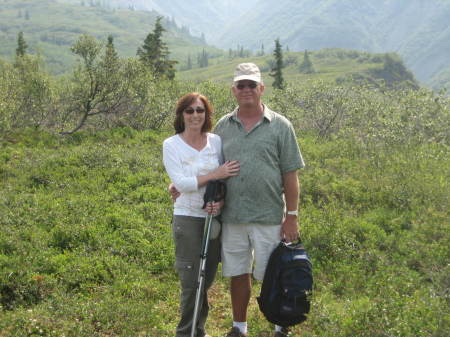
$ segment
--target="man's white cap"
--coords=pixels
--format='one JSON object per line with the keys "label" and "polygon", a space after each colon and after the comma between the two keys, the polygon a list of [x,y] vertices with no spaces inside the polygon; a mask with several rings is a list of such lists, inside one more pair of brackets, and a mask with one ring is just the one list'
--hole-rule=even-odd
{"label": "man's white cap", "polygon": [[257,84],[261,83],[261,74],[259,69],[257,65],[253,63],[240,63],[242,64],[238,64],[235,70],[233,82],[235,82],[243,80],[249,80],[259,83]]}

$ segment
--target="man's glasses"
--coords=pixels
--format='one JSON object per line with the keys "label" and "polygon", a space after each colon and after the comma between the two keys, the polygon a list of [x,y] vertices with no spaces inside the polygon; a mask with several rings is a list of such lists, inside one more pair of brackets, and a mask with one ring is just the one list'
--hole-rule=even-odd
{"label": "man's glasses", "polygon": [[255,82],[251,82],[247,84],[240,83],[239,82],[236,86],[237,89],[242,90],[247,87],[251,89],[254,89],[259,85]]}
{"label": "man's glasses", "polygon": [[205,108],[199,107],[198,106],[195,110],[192,108],[188,108],[183,111],[188,114],[189,114],[189,115],[194,113],[194,111],[195,111],[200,114],[205,112]]}

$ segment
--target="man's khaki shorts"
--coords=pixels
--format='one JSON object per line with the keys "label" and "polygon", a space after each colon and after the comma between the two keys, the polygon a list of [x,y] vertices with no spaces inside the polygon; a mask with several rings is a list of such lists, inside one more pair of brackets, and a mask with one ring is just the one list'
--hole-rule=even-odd
{"label": "man's khaki shorts", "polygon": [[224,224],[222,227],[222,273],[224,277],[229,277],[252,273],[253,259],[255,262],[253,273],[254,278],[258,280],[262,280],[270,256],[272,252],[281,240],[280,235],[281,225],[251,224]]}

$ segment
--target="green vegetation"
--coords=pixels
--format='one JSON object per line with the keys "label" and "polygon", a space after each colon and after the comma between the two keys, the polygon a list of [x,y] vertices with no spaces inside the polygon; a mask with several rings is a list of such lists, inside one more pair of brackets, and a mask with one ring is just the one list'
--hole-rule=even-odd
{"label": "green vegetation", "polygon": [[24,56],[28,47],[25,41],[23,36],[23,32],[19,32],[18,37],[17,43],[18,47],[16,49],[16,56]]}
{"label": "green vegetation", "polygon": [[[330,83],[369,83],[374,86],[381,86],[413,88],[418,88],[418,83],[404,65],[400,58],[394,54],[373,54],[358,51],[339,49],[325,49],[307,53],[309,62],[313,65],[313,72],[305,72],[302,67],[305,54],[300,52],[283,52],[283,78],[285,83],[307,83],[312,80]],[[207,68],[193,69],[178,72],[175,76],[179,79],[199,82],[209,80],[231,84],[231,75],[236,65],[241,62],[253,62],[259,66],[267,88],[271,93],[270,72],[275,66],[275,58],[271,55],[260,56],[221,58],[214,59]],[[387,68],[386,63],[392,60],[391,66]]]}
{"label": "green vegetation", "polygon": [[445,92],[450,93],[450,68],[443,70],[433,77],[431,81],[430,82],[431,87],[435,90],[437,91],[442,90]]}
{"label": "green vegetation", "polygon": [[[198,91],[208,96],[215,107],[215,120],[235,107],[235,102],[230,92],[230,79],[237,62],[252,61],[260,65],[265,77],[271,68],[272,56],[237,57],[230,55],[205,68],[179,72],[174,80],[155,77],[154,71],[135,58],[124,58],[117,52],[114,34],[101,42],[90,34],[78,34],[70,49],[79,59],[71,74],[55,77],[46,72],[42,56],[18,53],[13,63],[0,59],[0,258],[0,337],[45,336],[101,337],[132,336],[172,336],[177,321],[178,281],[173,266],[174,261],[170,227],[172,203],[167,192],[168,179],[161,162],[161,141],[171,134],[174,105],[183,93]],[[450,134],[450,97],[417,88],[414,79],[395,55],[378,55],[338,49],[330,49],[307,53],[316,70],[314,74],[301,74],[297,60],[302,54],[286,52],[284,58],[286,85],[282,91],[271,87],[264,99],[269,106],[289,118],[294,125],[307,166],[300,174],[302,189],[300,208],[301,235],[314,263],[315,287],[311,314],[306,323],[295,329],[294,335],[304,337],[391,336],[442,337],[448,334],[449,211]],[[231,317],[227,280],[219,277],[211,292],[212,307],[208,328],[211,335],[220,335],[230,327]],[[261,316],[253,297],[249,314],[251,335],[263,337],[271,328]],[[30,9],[29,21],[37,14]]]}
{"label": "green vegetation", "polygon": [[[136,11],[129,9],[112,9],[105,6],[81,6],[81,1],[77,1],[71,4],[66,1],[50,0],[35,1],[31,0],[0,0],[0,57],[6,58],[10,60],[14,57],[17,46],[17,35],[21,30],[29,47],[28,51],[34,54],[41,54],[50,72],[54,74],[60,74],[68,72],[76,62],[76,57],[70,53],[70,48],[81,35],[85,34],[90,35],[101,41],[106,41],[108,36],[113,35],[118,53],[121,57],[131,57],[136,55],[137,48],[141,45],[148,33],[153,30],[158,13],[154,12]],[[162,23],[167,31],[164,35],[164,39],[167,43],[173,59],[184,61],[189,53],[200,53],[204,48],[212,55],[222,52],[215,48],[207,46],[201,38],[191,36],[186,28],[178,27],[172,20],[164,19]],[[25,12],[29,12],[29,20],[25,18]],[[88,5],[88,1],[84,2]]]}
{"label": "green vegetation", "polygon": [[162,39],[162,35],[165,30],[161,23],[162,17],[157,17],[153,32],[149,33],[144,41],[144,44],[138,48],[137,53],[141,62],[158,78],[165,76],[169,79],[173,79],[175,75],[174,65],[178,62],[169,60],[169,55],[170,53],[166,43]]}
{"label": "green vegetation", "polygon": [[[111,49],[99,49],[96,40],[83,35],[73,47],[83,60],[71,78],[56,79],[43,72],[39,58],[27,55],[18,58],[17,64],[0,62],[0,320],[0,336],[87,336],[172,336],[177,321],[178,281],[173,266],[174,259],[170,228],[172,204],[166,189],[169,181],[161,163],[161,143],[170,133],[174,105],[181,94],[196,90],[208,96],[216,108],[216,119],[236,105],[227,85],[160,80],[156,81],[133,60],[117,59]],[[310,318],[293,332],[301,337],[446,336],[448,331],[449,220],[448,216],[450,99],[425,90],[399,89],[395,91],[387,87],[311,81],[305,82],[288,81],[285,90],[274,90],[264,98],[267,104],[293,121],[307,166],[300,174],[302,193],[300,205],[301,234],[314,263],[315,289]],[[113,89],[99,85],[101,100],[88,101],[98,113],[115,101],[115,94],[122,91],[124,100],[113,109],[89,116],[82,129],[64,137],[58,133],[78,125],[89,87],[85,80],[91,74],[99,81],[112,61],[139,71],[129,80],[119,75],[130,86]],[[213,335],[222,335],[232,324],[227,281],[219,277],[211,292],[212,308],[207,330]],[[249,325],[253,336],[264,336],[271,328],[262,317],[253,297],[249,313]],[[311,53],[318,70],[322,54]]]}
{"label": "green vegetation", "polygon": [[274,78],[274,80],[273,85],[272,83],[273,88],[279,89],[283,89],[285,85],[283,76],[282,71],[283,66],[284,68],[283,57],[282,47],[278,38],[275,41],[275,48],[273,53],[274,59],[274,65],[269,74],[270,76]]}
{"label": "green vegetation", "polygon": [[[137,50],[145,45],[145,39],[154,35],[158,14],[154,12],[136,11],[132,9],[113,9],[104,2],[88,2],[57,0],[34,1],[28,0],[2,0],[0,11],[0,55],[12,61],[17,47],[21,51],[18,41],[18,32],[23,32],[20,41],[26,42],[26,52],[39,56],[41,68],[45,67],[51,74],[69,74],[72,68],[77,65],[77,54],[71,52],[71,48],[82,35],[90,35],[105,45],[108,37],[114,38],[114,48],[120,58],[135,57]],[[398,57],[392,54],[370,54],[366,52],[338,49],[324,49],[307,53],[309,61],[314,64],[314,68],[305,70],[301,63],[305,56],[298,52],[285,51],[283,57],[284,64],[283,73],[284,82],[304,82],[312,79],[340,83],[356,81],[377,84],[381,82],[393,87],[418,87],[417,82]],[[161,28],[166,32],[158,30],[158,34],[170,52],[172,62],[166,59],[171,68],[177,61],[178,79],[194,81],[230,81],[230,75],[238,62],[255,62],[261,67],[267,81],[269,71],[275,67],[275,59],[270,55],[272,51],[265,53],[263,44],[255,56],[241,45],[227,52],[206,45],[204,39],[191,36],[187,28],[177,26],[173,19],[160,19]],[[437,87],[445,84],[441,76],[436,82]],[[27,20],[25,13],[29,13]]]}
{"label": "green vegetation", "polygon": [[384,1],[362,0],[301,0],[286,0],[282,1],[260,0],[248,10],[241,12],[240,17],[233,17],[233,23],[226,26],[225,30],[219,30],[215,40],[218,45],[233,46],[238,43],[257,51],[262,43],[273,48],[273,40],[280,37],[282,44],[295,51],[307,49],[312,51],[332,47],[371,51],[395,51],[403,58],[418,80],[429,85],[432,77],[441,71],[450,67],[450,30],[448,29],[450,20],[450,2],[446,0],[424,1],[411,2],[406,0]]}
{"label": "green vegetation", "polygon": [[306,50],[305,49],[303,60],[299,68],[300,72],[306,74],[310,74],[315,73],[315,70],[313,65],[309,57],[308,51]]}

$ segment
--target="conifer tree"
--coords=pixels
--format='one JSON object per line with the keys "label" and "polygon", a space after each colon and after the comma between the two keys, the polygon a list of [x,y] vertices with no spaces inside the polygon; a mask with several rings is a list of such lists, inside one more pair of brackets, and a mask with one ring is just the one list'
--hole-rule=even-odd
{"label": "conifer tree", "polygon": [[28,47],[28,46],[23,36],[23,32],[22,31],[18,33],[17,47],[16,52],[16,56],[20,57],[25,55],[26,51],[26,50]]}
{"label": "conifer tree", "polygon": [[209,63],[208,57],[208,53],[203,49],[201,54],[199,54],[198,59],[198,64],[200,68],[203,68],[208,67]]}
{"label": "conifer tree", "polygon": [[239,57],[242,57],[240,58],[244,57],[244,48],[242,45],[239,51]]}
{"label": "conifer tree", "polygon": [[169,51],[166,43],[162,39],[162,35],[165,30],[161,23],[162,17],[158,17],[155,23],[155,26],[153,32],[149,33],[144,41],[144,44],[137,49],[137,54],[141,62],[142,62],[151,69],[155,77],[157,78],[165,76],[169,79],[173,79],[175,75],[174,65],[178,62],[169,60]]}
{"label": "conifer tree", "polygon": [[113,39],[113,35],[109,35],[107,39],[107,43],[105,48],[105,52],[104,56],[101,61],[100,64],[103,68],[104,72],[104,74],[111,75],[117,71],[117,70],[120,66],[119,64],[120,60],[114,45]]}
{"label": "conifer tree", "polygon": [[313,65],[309,57],[307,50],[306,49],[304,53],[304,57],[303,61],[299,67],[299,71],[302,73],[306,74],[310,74],[315,73],[315,70]]}
{"label": "conifer tree", "polygon": [[188,54],[187,63],[187,70],[193,69],[192,68],[192,63],[191,56],[192,55]]}
{"label": "conifer tree", "polygon": [[107,57],[111,59],[118,60],[119,58],[114,45],[114,40],[112,35],[109,35],[107,39],[106,49],[105,53]]}
{"label": "conifer tree", "polygon": [[273,55],[274,55],[275,61],[274,67],[273,67],[271,72],[272,73],[268,74],[274,78],[273,87],[279,89],[283,89],[284,87],[284,81],[282,72],[283,64],[283,56],[282,47],[278,38],[275,41],[275,47]]}

